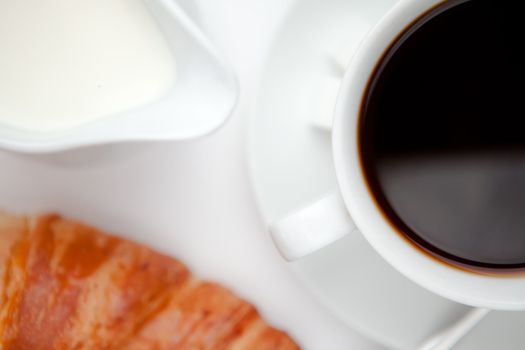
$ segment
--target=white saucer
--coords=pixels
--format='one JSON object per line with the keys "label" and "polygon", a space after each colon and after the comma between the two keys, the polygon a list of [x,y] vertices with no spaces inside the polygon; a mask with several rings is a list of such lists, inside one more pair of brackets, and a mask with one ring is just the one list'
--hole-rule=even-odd
{"label": "white saucer", "polygon": [[[355,47],[365,31],[372,23],[393,4],[395,0],[302,0],[295,3],[277,34],[263,70],[255,114],[249,125],[250,158],[253,182],[264,218],[270,223],[336,189],[336,181],[331,158],[329,133],[315,126],[325,120],[319,113],[331,114],[331,99],[327,95],[329,76],[334,74],[331,58],[337,57],[343,47]],[[412,283],[395,271],[378,256],[360,235],[346,238],[315,254],[288,265],[320,301],[345,323],[390,348],[401,349],[413,349],[424,339],[463,315],[469,308],[441,298]],[[457,349],[521,349],[525,343],[525,313],[498,313],[491,313],[475,330],[457,345]]]}

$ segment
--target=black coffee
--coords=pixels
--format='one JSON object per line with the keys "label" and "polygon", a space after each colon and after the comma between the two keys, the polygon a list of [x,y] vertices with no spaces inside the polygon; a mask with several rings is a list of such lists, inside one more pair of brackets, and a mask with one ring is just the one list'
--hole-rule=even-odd
{"label": "black coffee", "polygon": [[501,0],[452,1],[443,3],[420,18],[405,31],[386,52],[370,81],[362,109],[359,142],[362,163],[369,187],[386,217],[405,236],[425,251],[446,261],[463,267],[499,271],[525,268],[525,11],[521,1]]}

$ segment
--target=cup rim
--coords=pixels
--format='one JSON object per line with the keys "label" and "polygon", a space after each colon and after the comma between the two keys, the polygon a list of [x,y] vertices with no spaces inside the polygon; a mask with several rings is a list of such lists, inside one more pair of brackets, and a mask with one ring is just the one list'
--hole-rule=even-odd
{"label": "cup rim", "polygon": [[411,244],[394,229],[381,212],[368,189],[358,154],[358,124],[363,99],[370,78],[386,50],[401,33],[423,14],[446,0],[400,0],[366,36],[349,64],[340,89],[335,111],[332,135],[335,169],[341,193],[348,210],[360,231],[377,252],[393,267],[415,283],[443,297],[472,306],[504,310],[525,310],[525,274],[510,277],[485,275],[466,271],[438,261]]}

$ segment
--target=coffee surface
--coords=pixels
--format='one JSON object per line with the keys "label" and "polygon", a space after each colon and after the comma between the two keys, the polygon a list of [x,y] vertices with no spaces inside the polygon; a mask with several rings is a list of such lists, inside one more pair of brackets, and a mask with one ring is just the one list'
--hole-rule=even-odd
{"label": "coffee surface", "polygon": [[361,112],[359,143],[362,164],[369,186],[381,209],[398,231],[424,250],[449,262],[466,267],[499,270],[525,268],[525,22],[522,18],[524,5],[517,1],[487,0],[453,1],[443,3],[420,18],[398,38],[385,54],[370,81]]}

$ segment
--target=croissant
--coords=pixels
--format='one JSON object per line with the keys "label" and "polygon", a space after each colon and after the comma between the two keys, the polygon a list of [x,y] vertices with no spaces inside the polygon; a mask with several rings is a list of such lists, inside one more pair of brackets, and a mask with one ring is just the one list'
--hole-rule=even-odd
{"label": "croissant", "polygon": [[286,334],[271,327],[263,321],[253,306],[217,284],[196,280],[181,262],[124,239],[114,237],[82,224],[64,219],[57,215],[48,215],[30,219],[0,214],[0,350],[97,349],[154,350],[175,349],[287,350],[300,348]]}

